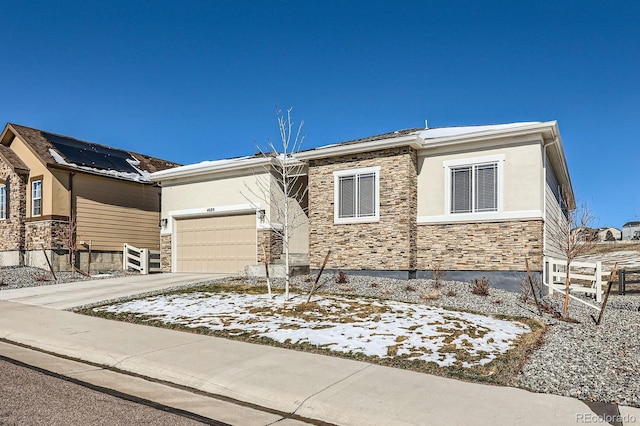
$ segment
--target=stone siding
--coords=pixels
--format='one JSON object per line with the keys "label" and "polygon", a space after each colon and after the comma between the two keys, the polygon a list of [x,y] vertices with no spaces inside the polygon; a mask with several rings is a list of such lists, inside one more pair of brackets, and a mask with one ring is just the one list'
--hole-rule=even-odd
{"label": "stone siding", "polygon": [[[310,267],[315,270],[321,266],[328,250],[332,251],[327,267],[331,269],[364,270],[416,270],[416,247],[417,184],[416,151],[408,147],[397,148],[330,158],[311,160],[309,166],[309,221],[310,225],[309,245]],[[334,224],[334,181],[333,172],[342,170],[371,167],[380,166],[380,221],[371,223]]]}
{"label": "stone siding", "polygon": [[3,179],[7,188],[7,197],[8,209],[6,219],[0,221],[0,252],[5,251],[14,251],[23,249],[25,241],[25,227],[24,218],[26,214],[26,178],[17,174],[7,165],[0,161],[0,179]]}
{"label": "stone siding", "polygon": [[160,255],[161,269],[163,273],[170,273],[172,269],[172,237],[169,233],[165,235],[161,235],[160,240]]}
{"label": "stone siding", "polygon": [[264,255],[264,251],[263,247],[268,247],[267,255],[268,257],[267,262],[271,263],[280,258],[283,253],[283,237],[273,230],[267,230],[258,230],[257,255],[257,259],[258,263],[265,263]]}
{"label": "stone siding", "polygon": [[433,270],[433,265],[439,263],[442,270],[447,271],[525,271],[525,257],[528,257],[531,270],[542,271],[543,224],[541,220],[503,222],[418,225],[417,258],[418,270]]}
{"label": "stone siding", "polygon": [[64,241],[64,235],[68,230],[68,222],[56,220],[43,220],[41,221],[26,222],[25,227],[25,242],[24,246],[25,250],[40,250],[44,246],[45,249],[66,249]]}

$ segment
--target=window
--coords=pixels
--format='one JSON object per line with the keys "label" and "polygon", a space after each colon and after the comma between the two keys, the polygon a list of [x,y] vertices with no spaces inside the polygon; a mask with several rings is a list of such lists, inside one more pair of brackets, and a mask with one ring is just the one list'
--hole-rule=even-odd
{"label": "window", "polygon": [[445,162],[445,179],[447,183],[446,203],[449,214],[468,214],[501,212],[501,183],[503,156],[499,156],[483,157],[471,159],[455,160]]}
{"label": "window", "polygon": [[34,180],[31,185],[32,189],[32,216],[41,216],[42,212],[42,180]]}
{"label": "window", "polygon": [[7,200],[6,185],[4,184],[0,184],[0,220],[5,220],[7,217]]}
{"label": "window", "polygon": [[342,171],[334,172],[334,223],[353,223],[374,222],[379,220],[379,167],[374,167],[370,168],[346,170]]}

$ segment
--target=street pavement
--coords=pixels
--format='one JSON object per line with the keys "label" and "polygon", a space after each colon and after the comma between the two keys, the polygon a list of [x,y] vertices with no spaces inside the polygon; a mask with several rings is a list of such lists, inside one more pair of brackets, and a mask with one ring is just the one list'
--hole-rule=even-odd
{"label": "street pavement", "polygon": [[[230,424],[247,425],[267,425],[279,420],[279,424],[291,425],[322,422],[339,425],[569,425],[602,422],[587,404],[572,398],[528,392],[520,389],[471,383],[335,357],[331,357],[128,323],[117,322],[77,314],[63,310],[106,300],[170,288],[208,278],[200,275],[187,278],[185,274],[165,274],[140,277],[130,277],[86,282],[72,289],[69,284],[0,291],[0,340],[11,345],[0,345],[0,356],[19,345],[57,356],[52,358],[77,363],[68,372],[83,381],[105,383],[104,387],[124,386],[124,393],[143,394],[144,398]],[[619,415],[606,420],[623,420],[614,424],[640,424],[640,409],[619,406]],[[211,401],[227,404],[221,410],[205,411]],[[185,392],[179,396],[165,397],[172,390]],[[136,379],[134,384],[123,386],[124,378]],[[226,421],[219,418],[221,411],[227,415]],[[237,416],[235,410],[249,410]],[[162,391],[153,387],[159,384],[163,386]]]}

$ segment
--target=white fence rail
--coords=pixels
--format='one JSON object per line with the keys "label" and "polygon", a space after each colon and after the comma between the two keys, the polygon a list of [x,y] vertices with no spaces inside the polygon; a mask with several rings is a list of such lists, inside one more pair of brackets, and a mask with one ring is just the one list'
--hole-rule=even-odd
{"label": "white fence rail", "polygon": [[[603,286],[607,283],[602,280],[603,271],[601,262],[588,262],[572,261],[570,267],[569,276],[572,283],[570,286],[570,293],[582,293],[594,295],[597,302],[601,302],[604,292]],[[544,284],[549,288],[549,296],[555,291],[565,293],[565,284],[567,263],[565,259],[557,259],[546,257],[545,259],[546,271]],[[581,299],[576,298],[570,294],[570,297],[592,307],[597,308]],[[582,281],[576,284],[576,280]]]}
{"label": "white fence rail", "polygon": [[137,270],[142,274],[158,273],[161,272],[160,257],[160,251],[151,250],[137,247],[125,243],[123,249],[123,270],[127,271],[129,269]]}

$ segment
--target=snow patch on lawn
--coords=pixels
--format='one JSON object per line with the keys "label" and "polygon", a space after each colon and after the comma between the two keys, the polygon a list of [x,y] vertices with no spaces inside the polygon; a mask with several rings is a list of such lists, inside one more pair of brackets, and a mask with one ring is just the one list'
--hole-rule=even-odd
{"label": "snow patch on lawn", "polygon": [[527,325],[517,322],[501,320],[481,315],[452,311],[439,308],[393,301],[382,301],[362,298],[324,297],[307,305],[298,299],[286,302],[282,296],[271,299],[264,295],[227,292],[223,293],[192,293],[156,296],[93,309],[114,313],[135,313],[149,319],[196,328],[201,327],[257,337],[267,337],[282,343],[305,343],[343,353],[357,353],[384,358],[399,357],[436,363],[440,366],[459,365],[465,367],[487,364],[513,346],[514,340],[520,335],[531,331]]}

